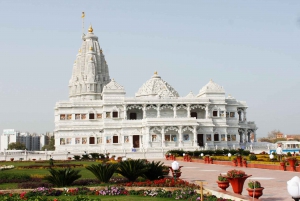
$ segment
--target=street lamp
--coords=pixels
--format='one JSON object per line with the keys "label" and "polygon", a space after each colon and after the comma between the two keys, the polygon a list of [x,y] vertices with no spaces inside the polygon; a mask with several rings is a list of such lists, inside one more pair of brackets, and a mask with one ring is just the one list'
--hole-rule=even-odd
{"label": "street lamp", "polygon": [[176,161],[175,160],[172,164],[172,168],[174,172],[174,179],[176,180],[177,171],[179,170],[179,163]]}
{"label": "street lamp", "polygon": [[292,197],[295,201],[299,201],[300,199],[300,178],[298,176],[294,176],[291,180],[287,181],[287,190],[288,192]]}

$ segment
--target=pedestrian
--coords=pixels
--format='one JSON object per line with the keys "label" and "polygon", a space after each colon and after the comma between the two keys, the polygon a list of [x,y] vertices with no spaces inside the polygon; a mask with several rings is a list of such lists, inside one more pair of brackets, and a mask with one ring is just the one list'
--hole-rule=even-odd
{"label": "pedestrian", "polygon": [[282,161],[282,157],[283,153],[281,146],[281,144],[277,144],[277,146],[278,146],[276,150],[277,158],[278,161]]}

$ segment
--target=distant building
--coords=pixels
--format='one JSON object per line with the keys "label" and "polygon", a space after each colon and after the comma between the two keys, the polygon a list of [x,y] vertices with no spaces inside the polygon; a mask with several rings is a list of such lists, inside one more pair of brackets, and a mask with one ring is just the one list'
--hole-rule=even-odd
{"label": "distant building", "polygon": [[280,132],[276,134],[276,138],[284,138],[284,134]]}
{"label": "distant building", "polygon": [[289,140],[300,139],[300,134],[294,134],[290,135],[286,135],[286,140]]}
{"label": "distant building", "polygon": [[4,129],[2,134],[0,136],[0,151],[3,151],[7,149],[9,144],[19,142],[25,145],[26,149],[32,151],[39,151],[45,145],[49,144],[49,140],[52,135],[53,137],[53,133],[39,134],[31,134],[27,132],[21,132],[14,129]]}

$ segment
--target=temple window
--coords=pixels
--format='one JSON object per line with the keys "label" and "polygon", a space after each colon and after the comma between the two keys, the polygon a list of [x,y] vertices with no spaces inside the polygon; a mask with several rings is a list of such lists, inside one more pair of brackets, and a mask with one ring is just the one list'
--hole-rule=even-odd
{"label": "temple window", "polygon": [[226,116],[228,119],[229,116],[229,112],[226,112]]}
{"label": "temple window", "polygon": [[86,119],[86,114],[81,114],[81,119]]}
{"label": "temple window", "polygon": [[130,120],[136,120],[137,118],[137,114],[135,113],[130,113]]}
{"label": "temple window", "polygon": [[94,113],[89,113],[89,119],[95,119],[95,117]]}
{"label": "temple window", "polygon": [[191,117],[195,117],[197,120],[197,112],[191,112]]}
{"label": "temple window", "polygon": [[174,142],[178,141],[177,140],[177,136],[175,135],[165,135],[165,141]]}
{"label": "temple window", "polygon": [[214,134],[214,141],[219,141],[219,134]]}
{"label": "temple window", "polygon": [[72,118],[72,114],[67,114],[67,120],[71,120]]}
{"label": "temple window", "polygon": [[225,112],[224,111],[220,111],[220,117],[225,117]]}
{"label": "temple window", "polygon": [[235,112],[230,112],[230,117],[235,117]]}
{"label": "temple window", "polygon": [[66,115],[65,114],[61,114],[60,116],[60,120],[65,120],[66,118],[65,119]]}
{"label": "temple window", "polygon": [[113,114],[113,118],[118,118],[118,112],[115,112],[114,110]]}
{"label": "temple window", "polygon": [[95,144],[95,137],[90,137],[89,140],[89,144]]}
{"label": "temple window", "polygon": [[75,114],[75,119],[77,119],[75,120],[80,119],[80,114]]}
{"label": "temple window", "polygon": [[211,134],[207,134],[206,137],[206,141],[211,141]]}
{"label": "temple window", "polygon": [[218,115],[218,111],[213,111],[213,117],[217,117]]}
{"label": "temple window", "polygon": [[110,112],[106,112],[106,118],[111,118],[111,113]]}
{"label": "temple window", "polygon": [[119,143],[119,141],[118,136],[113,136],[113,143]]}
{"label": "temple window", "polygon": [[97,119],[102,119],[102,114],[97,114]]}

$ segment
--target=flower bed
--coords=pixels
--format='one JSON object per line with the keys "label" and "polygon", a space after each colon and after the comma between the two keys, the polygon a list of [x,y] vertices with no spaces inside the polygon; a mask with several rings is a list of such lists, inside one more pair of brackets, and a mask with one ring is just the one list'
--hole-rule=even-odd
{"label": "flower bed", "polygon": [[0,167],[0,171],[5,170],[7,170],[15,168],[14,165],[3,165],[1,166]]}
{"label": "flower bed", "polygon": [[119,186],[134,187],[155,187],[186,187],[196,189],[200,187],[196,184],[190,183],[181,179],[168,178],[164,178],[162,179],[152,181],[148,180],[143,182],[128,182],[124,184],[124,183],[119,184]]}

